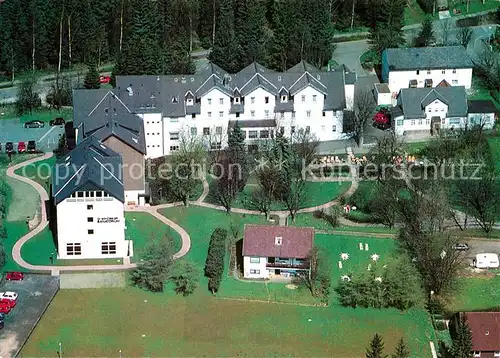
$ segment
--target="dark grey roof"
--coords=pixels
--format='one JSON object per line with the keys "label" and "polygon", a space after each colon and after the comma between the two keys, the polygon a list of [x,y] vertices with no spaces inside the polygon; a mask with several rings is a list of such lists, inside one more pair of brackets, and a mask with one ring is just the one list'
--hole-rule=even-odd
{"label": "dark grey roof", "polygon": [[78,130],[78,142],[90,136],[94,136],[102,142],[111,136],[115,136],[125,143],[141,153],[145,154],[146,150],[143,120],[139,117],[131,112],[128,108],[112,91],[106,90],[73,90],[74,116],[74,125]]}
{"label": "dark grey roof", "polygon": [[388,85],[389,84],[383,83],[375,83],[374,85],[378,93],[391,93],[390,89]]}
{"label": "dark grey roof", "polygon": [[187,92],[191,91],[196,97],[194,106],[199,98],[215,88],[232,97],[237,89],[244,96],[260,87],[277,97],[282,87],[290,93],[298,91],[310,85],[326,95],[324,110],[340,110],[345,108],[345,97],[344,84],[355,82],[355,75],[351,72],[345,73],[345,69],[340,68],[333,71],[320,71],[307,63],[303,61],[286,72],[274,72],[257,63],[253,63],[236,74],[229,74],[214,64],[207,64],[197,74],[182,76],[117,76],[115,92],[122,102],[135,113],[162,112],[164,117],[179,117],[191,113],[200,113],[196,108],[188,108],[184,99]]}
{"label": "dark grey roof", "polygon": [[497,113],[498,111],[496,107],[492,101],[490,100],[470,100],[468,103],[468,113],[480,113],[484,114],[493,113]]}
{"label": "dark grey roof", "polygon": [[111,196],[124,203],[124,189],[122,177],[122,159],[120,155],[101,143],[97,138],[91,136],[86,139],[64,157],[57,161],[53,168],[52,180],[52,192],[56,205],[76,191],[93,190],[101,190],[106,192]]}
{"label": "dark grey roof", "polygon": [[391,108],[390,109],[391,117],[394,118],[398,117],[403,115],[403,111],[401,107],[401,106],[397,105],[399,106],[395,106]]}
{"label": "dark grey roof", "polygon": [[385,50],[385,57],[390,70],[405,70],[428,69],[449,69],[472,68],[473,64],[466,52],[464,46],[448,46],[444,47],[432,47],[410,48],[394,48]]}
{"label": "dark grey roof", "polygon": [[244,111],[244,105],[240,103],[238,104],[233,103],[231,106],[230,111],[230,113],[238,113],[236,112],[243,113]]}
{"label": "dark grey roof", "polygon": [[437,99],[449,106],[448,107],[447,117],[463,117],[467,116],[467,97],[464,86],[454,86],[452,87],[420,88],[408,88],[402,89],[398,97],[398,103],[402,108],[404,115],[406,119],[426,118],[425,106]]}
{"label": "dark grey roof", "polygon": [[275,107],[275,111],[277,112],[292,111],[294,108],[294,101],[289,99],[287,102],[281,102],[281,100],[279,98],[276,102]]}
{"label": "dark grey roof", "polygon": [[241,128],[260,128],[258,127],[272,128],[276,127],[276,121],[273,119],[265,119],[261,120],[243,120],[239,121],[235,120],[233,121],[229,121],[229,127],[234,127],[235,124],[237,121]]}

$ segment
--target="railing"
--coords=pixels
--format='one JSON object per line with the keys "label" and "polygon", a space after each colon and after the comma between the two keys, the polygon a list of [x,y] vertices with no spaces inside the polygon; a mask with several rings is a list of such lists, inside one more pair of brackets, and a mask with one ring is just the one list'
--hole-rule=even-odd
{"label": "railing", "polygon": [[308,269],[306,268],[309,268],[307,263],[299,264],[281,263],[267,263],[266,266],[268,267],[287,268]]}

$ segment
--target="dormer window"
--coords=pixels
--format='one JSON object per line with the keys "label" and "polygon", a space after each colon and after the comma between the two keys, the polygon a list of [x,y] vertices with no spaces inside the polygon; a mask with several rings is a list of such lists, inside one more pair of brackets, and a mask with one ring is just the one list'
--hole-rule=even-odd
{"label": "dormer window", "polygon": [[282,103],[286,103],[288,98],[287,99],[287,95],[281,95],[281,101]]}
{"label": "dormer window", "polygon": [[241,103],[240,102],[240,97],[235,97],[234,99],[234,103],[237,104]]}
{"label": "dormer window", "polygon": [[193,104],[193,98],[187,98],[186,103],[187,106],[192,106]]}
{"label": "dormer window", "polygon": [[275,245],[278,246],[282,246],[282,237],[275,237]]}
{"label": "dormer window", "polygon": [[171,99],[172,103],[178,103],[178,97],[174,96],[173,95]]}

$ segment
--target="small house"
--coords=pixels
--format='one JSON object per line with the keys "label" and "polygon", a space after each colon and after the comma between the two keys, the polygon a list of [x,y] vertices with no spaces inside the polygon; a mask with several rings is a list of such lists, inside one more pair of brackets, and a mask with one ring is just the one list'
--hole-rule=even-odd
{"label": "small house", "polygon": [[472,336],[472,353],[471,357],[478,358],[495,358],[500,357],[500,312],[463,312],[454,316],[450,326],[450,333],[452,337],[456,335],[458,323],[461,315],[465,315],[467,319],[467,323],[470,329]]}

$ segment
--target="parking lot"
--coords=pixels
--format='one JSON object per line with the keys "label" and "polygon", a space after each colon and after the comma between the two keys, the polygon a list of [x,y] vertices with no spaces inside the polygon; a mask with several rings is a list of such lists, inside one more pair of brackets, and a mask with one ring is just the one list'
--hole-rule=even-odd
{"label": "parking lot", "polygon": [[37,145],[37,149],[44,151],[51,151],[57,148],[59,139],[64,132],[64,126],[58,126],[50,127],[47,122],[43,128],[24,128],[24,124],[18,119],[4,119],[0,121],[0,134],[1,152],[5,153],[5,142],[13,142],[15,151],[17,151],[17,143],[21,141],[26,143],[31,140],[35,140]]}
{"label": "parking lot", "polygon": [[17,304],[10,313],[6,315],[4,328],[0,332],[0,357],[6,358],[16,356],[58,290],[59,286],[59,278],[46,275],[29,274],[25,276],[23,281],[6,281],[0,288],[0,292],[11,291],[18,293],[18,297]]}

